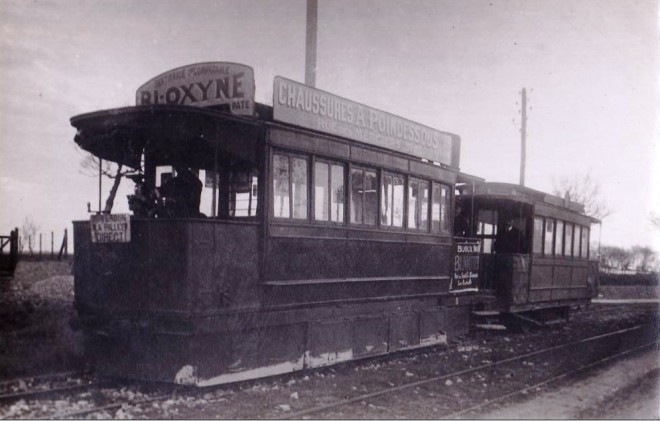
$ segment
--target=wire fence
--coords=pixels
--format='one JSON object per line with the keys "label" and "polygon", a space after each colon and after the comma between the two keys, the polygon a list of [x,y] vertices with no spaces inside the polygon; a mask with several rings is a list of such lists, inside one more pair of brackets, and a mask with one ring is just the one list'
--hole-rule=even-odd
{"label": "wire fence", "polygon": [[52,231],[45,233],[19,233],[17,250],[21,258],[27,257],[39,259],[56,259],[59,260],[69,258],[69,250],[68,245],[69,241],[68,234],[68,230],[65,229],[61,232]]}

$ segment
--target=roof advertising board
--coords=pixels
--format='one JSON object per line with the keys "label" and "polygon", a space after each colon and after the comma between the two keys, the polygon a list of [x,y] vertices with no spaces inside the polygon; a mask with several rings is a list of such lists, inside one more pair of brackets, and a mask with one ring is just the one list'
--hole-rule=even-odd
{"label": "roof advertising board", "polygon": [[139,87],[136,93],[136,105],[170,104],[205,107],[229,104],[231,113],[241,115],[254,115],[254,96],[255,90],[254,73],[251,67],[236,63],[218,62],[206,62],[180,67],[159,75]]}
{"label": "roof advertising board", "polygon": [[439,163],[448,165],[452,165],[452,139],[451,135],[374,108],[369,107],[305,85],[278,76],[274,79],[273,102],[274,119],[280,121],[327,133],[341,136],[354,140],[423,158]]}

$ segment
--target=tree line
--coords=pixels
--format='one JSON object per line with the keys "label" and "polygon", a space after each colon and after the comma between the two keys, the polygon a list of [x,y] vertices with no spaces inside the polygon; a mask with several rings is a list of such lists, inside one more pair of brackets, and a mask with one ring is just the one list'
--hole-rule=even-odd
{"label": "tree line", "polygon": [[654,250],[647,246],[633,246],[629,248],[614,246],[600,246],[599,266],[601,270],[607,272],[620,271],[624,272],[647,273],[653,272],[660,269],[658,255]]}

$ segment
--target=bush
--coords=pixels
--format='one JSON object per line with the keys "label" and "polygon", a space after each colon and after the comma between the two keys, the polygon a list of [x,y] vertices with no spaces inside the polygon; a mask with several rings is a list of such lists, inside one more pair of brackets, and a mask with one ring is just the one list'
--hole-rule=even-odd
{"label": "bush", "polygon": [[599,280],[600,285],[625,286],[655,286],[659,285],[658,273],[642,274],[616,274],[600,273]]}

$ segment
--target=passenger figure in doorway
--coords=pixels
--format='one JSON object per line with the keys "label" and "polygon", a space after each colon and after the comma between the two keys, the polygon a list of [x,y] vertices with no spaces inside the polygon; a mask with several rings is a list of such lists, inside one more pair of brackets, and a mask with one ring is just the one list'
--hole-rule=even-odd
{"label": "passenger figure in doorway", "polygon": [[466,237],[471,235],[470,222],[470,218],[466,209],[464,209],[459,205],[457,203],[456,209],[455,226],[454,230],[456,236],[462,237]]}
{"label": "passenger figure in doorway", "polygon": [[197,217],[201,215],[199,211],[201,194],[203,186],[197,175],[190,169],[185,167],[175,166],[174,169],[175,173],[175,177],[171,178],[160,187],[158,193],[163,200],[164,205],[173,212],[176,217]]}
{"label": "passenger figure in doorway", "polygon": [[499,254],[513,253],[522,254],[529,254],[529,249],[526,236],[521,228],[521,218],[514,218],[505,222],[504,229],[499,232],[494,245],[495,252]]}

